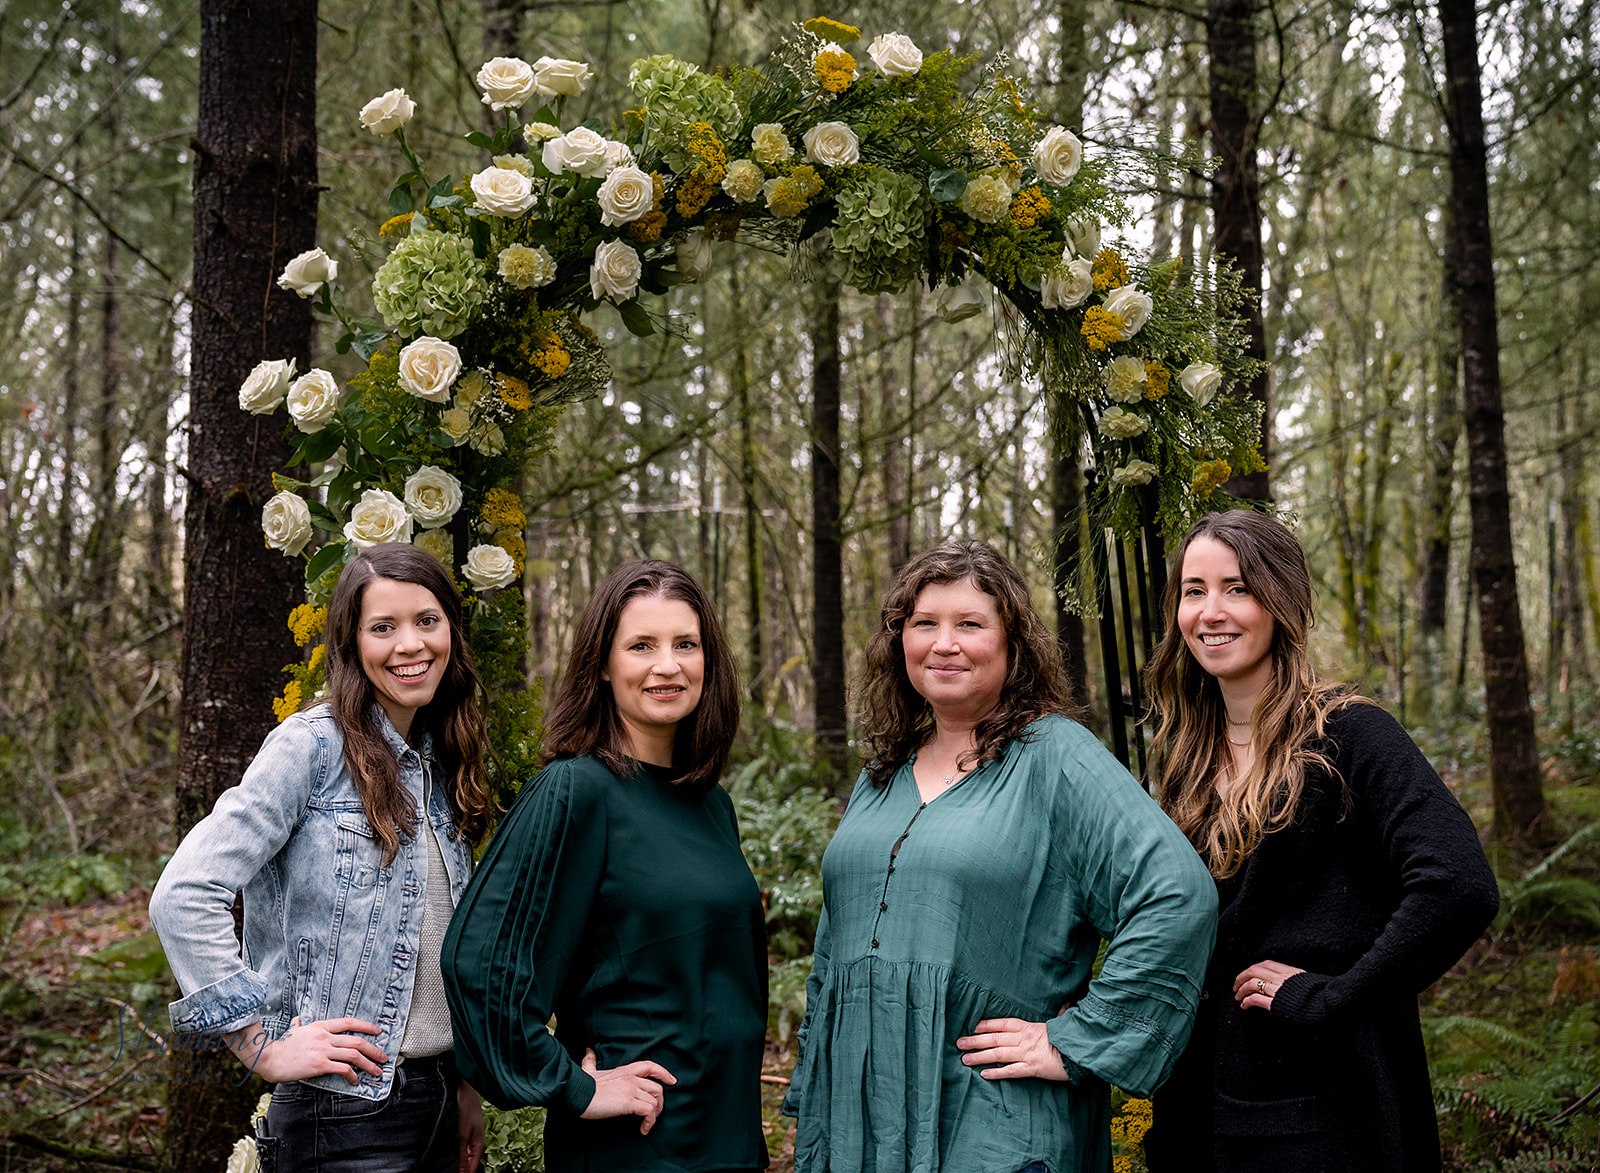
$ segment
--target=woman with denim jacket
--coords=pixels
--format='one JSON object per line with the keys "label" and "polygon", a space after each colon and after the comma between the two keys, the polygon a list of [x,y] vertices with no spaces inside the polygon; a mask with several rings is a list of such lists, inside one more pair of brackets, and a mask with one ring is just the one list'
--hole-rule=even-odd
{"label": "woman with denim jacket", "polygon": [[[245,1066],[275,1085],[260,1148],[264,1170],[317,1168],[327,1173],[432,1173],[475,1168],[483,1152],[483,1119],[478,1094],[454,1072],[451,1026],[438,963],[441,940],[470,873],[472,846],[483,838],[489,822],[482,688],[467,652],[461,598],[437,558],[408,544],[370,546],[346,564],[329,603],[326,643],[328,699],[289,717],[270,734],[238,785],[182,841],[152,895],[151,916],[183,995],[170,1009],[175,1033],[219,1035]],[[236,893],[244,896],[243,955],[231,915]]]}

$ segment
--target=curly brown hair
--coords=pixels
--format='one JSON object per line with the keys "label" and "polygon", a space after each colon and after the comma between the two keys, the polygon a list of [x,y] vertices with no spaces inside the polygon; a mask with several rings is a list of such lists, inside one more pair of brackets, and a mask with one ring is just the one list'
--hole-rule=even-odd
{"label": "curly brown hair", "polygon": [[934,714],[926,699],[914,688],[905,671],[902,631],[922,592],[932,586],[968,581],[995,601],[1006,643],[1007,673],[998,704],[974,729],[974,748],[961,756],[963,769],[1000,758],[1009,742],[1024,735],[1028,725],[1048,714],[1077,715],[1058,642],[1032,604],[1027,584],[1017,567],[985,541],[955,540],[930,549],[906,563],[881,601],[881,625],[868,642],[865,666],[857,683],[858,706],[867,754],[866,772],[874,785],[882,786],[934,730]]}

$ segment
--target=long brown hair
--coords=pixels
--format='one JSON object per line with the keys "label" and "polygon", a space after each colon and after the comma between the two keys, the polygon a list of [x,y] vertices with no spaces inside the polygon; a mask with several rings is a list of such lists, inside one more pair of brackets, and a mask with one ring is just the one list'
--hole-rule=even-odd
{"label": "long brown hair", "polygon": [[618,775],[637,769],[629,754],[630,742],[609,684],[603,678],[623,609],[635,598],[658,597],[684,602],[696,613],[705,668],[700,702],[676,729],[672,762],[678,784],[708,790],[721,778],[739,725],[739,695],[736,668],[711,598],[683,568],[661,560],[635,560],[621,565],[599,585],[583,612],[558,697],[546,717],[543,760],[591,754]]}
{"label": "long brown hair", "polygon": [[[1320,748],[1328,716],[1342,705],[1363,700],[1341,685],[1320,679],[1309,652],[1308,633],[1314,622],[1311,580],[1303,549],[1288,528],[1265,514],[1243,508],[1204,516],[1186,534],[1173,561],[1163,597],[1164,634],[1146,670],[1147,690],[1158,716],[1151,748],[1152,776],[1161,804],[1219,879],[1236,874],[1264,836],[1291,824],[1301,802],[1309,768],[1332,771],[1332,764]],[[1252,737],[1258,749],[1244,775],[1231,778],[1225,798],[1218,793],[1217,780],[1231,775],[1235,764],[1227,743],[1227,713],[1218,682],[1193,659],[1177,623],[1184,561],[1189,546],[1200,537],[1220,542],[1237,556],[1242,584],[1274,621],[1270,652],[1270,672],[1252,717]]]}
{"label": "long brown hair", "polygon": [[974,729],[975,746],[959,759],[964,768],[1001,757],[1008,742],[1022,735],[1029,724],[1048,714],[1076,715],[1058,642],[1032,605],[1026,582],[1016,567],[987,542],[960,539],[931,548],[906,563],[882,599],[879,628],[868,641],[865,666],[856,685],[863,735],[868,749],[866,771],[874,786],[884,786],[898,768],[931,734],[935,722],[930,704],[913,686],[904,669],[903,626],[927,587],[968,580],[994,600],[1006,642],[1007,674],[997,706]]}
{"label": "long brown hair", "polygon": [[371,546],[352,557],[340,575],[330,599],[325,640],[329,702],[344,739],[344,759],[387,865],[415,831],[417,816],[413,801],[401,782],[396,757],[380,726],[377,696],[363,668],[358,645],[361,609],[366,587],[377,579],[416,584],[435,597],[449,626],[451,655],[433,699],[416,713],[414,728],[427,729],[433,737],[434,756],[447,783],[446,792],[466,840],[474,846],[488,833],[492,810],[484,758],[488,742],[484,691],[466,642],[466,621],[460,595],[436,557],[409,544],[388,543]]}

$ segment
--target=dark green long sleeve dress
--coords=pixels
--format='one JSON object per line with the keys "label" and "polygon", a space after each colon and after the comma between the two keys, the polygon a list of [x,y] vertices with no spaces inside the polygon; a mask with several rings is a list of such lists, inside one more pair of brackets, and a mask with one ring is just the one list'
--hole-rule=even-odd
{"label": "dark green long sleeve dress", "polygon": [[[547,1105],[546,1158],[550,1172],[679,1173],[760,1169],[767,1164],[760,1117],[759,1078],[766,1019],[765,931],[759,891],[740,850],[731,802],[719,785],[702,792],[671,783],[672,770],[642,764],[637,774],[620,777],[591,757],[554,761],[524,788],[460,901],[440,957],[456,1033],[456,1057],[463,1078],[497,1106]],[[649,1135],[639,1135],[640,1117],[580,1120],[594,1093],[594,1081],[579,1065],[586,1048],[593,1047],[603,1070],[646,1059],[666,1067],[678,1081],[665,1089],[665,1108]]]}

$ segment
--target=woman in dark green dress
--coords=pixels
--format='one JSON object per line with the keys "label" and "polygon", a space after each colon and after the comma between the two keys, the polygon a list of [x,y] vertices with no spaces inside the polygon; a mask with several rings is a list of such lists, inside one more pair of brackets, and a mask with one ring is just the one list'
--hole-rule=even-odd
{"label": "woman in dark green dress", "polygon": [[525,786],[458,906],[441,958],[464,1078],[500,1107],[545,1105],[547,1170],[671,1173],[761,1169],[768,1164],[759,1115],[759,1079],[766,1019],[765,931],[759,891],[742,855],[730,799],[718,784],[738,725],[738,688],[733,663],[710,600],[684,571],[663,561],[626,563],[602,583],[583,614],[561,692],[546,720],[546,767]]}

